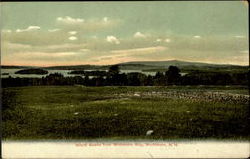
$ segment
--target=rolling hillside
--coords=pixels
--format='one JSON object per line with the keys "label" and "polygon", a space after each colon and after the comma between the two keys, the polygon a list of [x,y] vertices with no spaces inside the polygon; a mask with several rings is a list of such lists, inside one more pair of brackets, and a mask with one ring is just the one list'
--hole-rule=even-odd
{"label": "rolling hillside", "polygon": [[[166,70],[169,66],[176,66],[183,70],[222,70],[220,71],[227,70],[227,71],[234,70],[248,70],[248,66],[231,65],[225,64],[213,64],[197,62],[180,61],[176,60],[172,60],[168,61],[140,61],[121,63],[116,64],[119,65],[120,69],[125,70],[134,70],[155,71],[162,71]],[[71,66],[57,66],[43,67],[43,69],[64,70],[106,70],[112,65],[73,65]],[[25,68],[29,68],[26,66],[1,66],[1,68],[6,68],[11,69],[11,68],[15,69],[20,68],[20,69]],[[28,67],[31,68],[33,67]]]}

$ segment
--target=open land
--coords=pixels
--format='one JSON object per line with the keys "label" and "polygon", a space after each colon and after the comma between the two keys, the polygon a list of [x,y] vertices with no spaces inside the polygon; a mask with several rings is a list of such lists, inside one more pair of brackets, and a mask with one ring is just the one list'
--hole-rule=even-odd
{"label": "open land", "polygon": [[123,140],[152,139],[156,140],[175,139],[224,139],[241,140],[250,139],[249,132],[249,94],[247,86],[194,86],[134,87],[120,86],[94,87],[87,87],[79,85],[73,86],[39,86],[21,87],[3,88],[2,96],[3,118],[3,139],[9,140],[22,139],[102,139]]}

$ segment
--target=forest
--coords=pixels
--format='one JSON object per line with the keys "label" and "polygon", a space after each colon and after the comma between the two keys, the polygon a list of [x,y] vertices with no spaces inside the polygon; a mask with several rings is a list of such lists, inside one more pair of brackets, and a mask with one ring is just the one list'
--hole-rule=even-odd
{"label": "forest", "polygon": [[76,70],[71,72],[70,74],[76,74],[76,76],[69,77],[65,77],[61,74],[57,73],[50,74],[45,77],[39,78],[14,78],[10,76],[7,78],[2,78],[2,87],[32,86],[53,85],[73,85],[96,86],[156,86],[179,85],[248,85],[249,72],[230,72],[214,71],[207,72],[195,70],[183,76],[180,74],[181,70],[176,66],[169,66],[165,72],[157,72],[155,76],[150,75],[146,75],[142,73],[137,72],[125,73],[121,73],[118,65],[112,65],[107,72],[103,71],[92,71]]}

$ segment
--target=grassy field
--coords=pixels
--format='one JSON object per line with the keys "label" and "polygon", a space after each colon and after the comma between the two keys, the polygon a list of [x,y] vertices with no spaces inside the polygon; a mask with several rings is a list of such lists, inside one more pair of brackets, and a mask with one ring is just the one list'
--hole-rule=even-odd
{"label": "grassy field", "polygon": [[[2,93],[3,105],[3,139],[117,139],[122,140],[133,139],[154,139],[158,140],[169,139],[219,139],[250,140],[249,127],[249,123],[248,88],[242,87],[206,87],[202,86],[190,87],[181,87],[177,86],[167,87],[94,87],[72,86],[42,86],[40,87],[22,87],[4,88]],[[145,134],[150,130],[154,130],[150,136]]]}

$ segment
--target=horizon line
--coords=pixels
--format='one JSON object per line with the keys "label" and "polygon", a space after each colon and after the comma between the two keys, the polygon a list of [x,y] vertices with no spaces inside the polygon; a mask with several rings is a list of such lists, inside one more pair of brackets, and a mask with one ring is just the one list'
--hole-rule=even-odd
{"label": "horizon line", "polygon": [[174,59],[170,60],[164,60],[156,61],[158,60],[153,60],[149,61],[151,60],[140,61],[136,60],[137,61],[129,61],[123,62],[112,64],[91,64],[87,63],[83,64],[67,65],[68,64],[64,65],[17,65],[7,64],[7,65],[5,64],[1,64],[1,66],[14,66],[19,67],[17,66],[26,67],[50,67],[67,66],[80,66],[84,65],[97,66],[103,66],[116,65],[128,63],[133,62],[164,62],[175,61],[182,62],[199,63],[206,64],[219,65],[223,65],[240,66],[249,66],[249,62],[248,64],[239,64],[223,63],[214,63],[209,61],[209,62],[193,61],[179,60]]}

